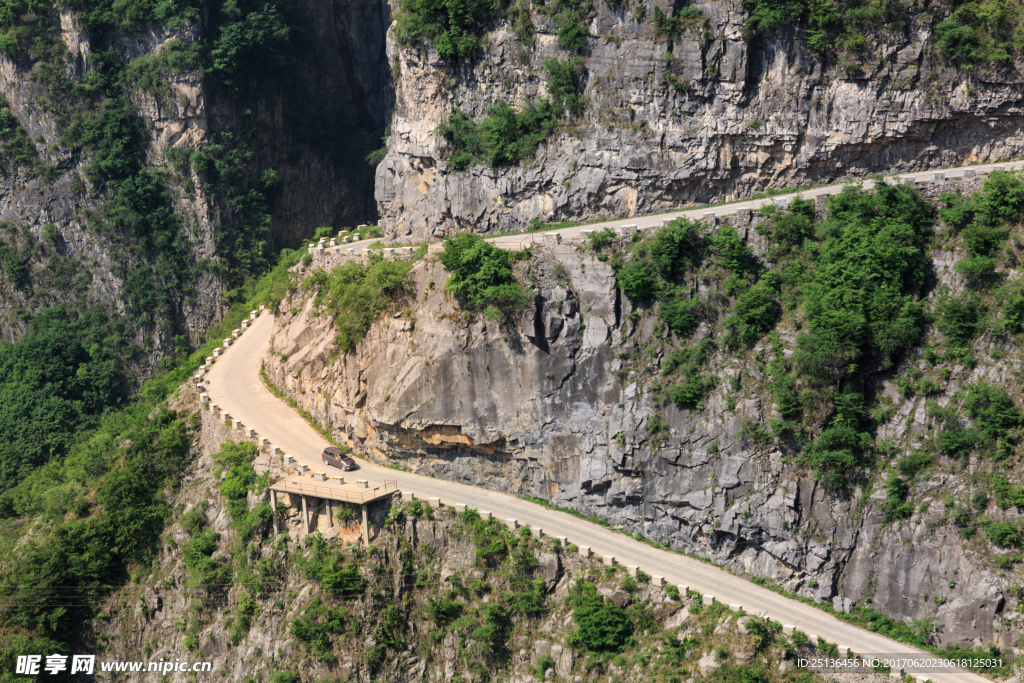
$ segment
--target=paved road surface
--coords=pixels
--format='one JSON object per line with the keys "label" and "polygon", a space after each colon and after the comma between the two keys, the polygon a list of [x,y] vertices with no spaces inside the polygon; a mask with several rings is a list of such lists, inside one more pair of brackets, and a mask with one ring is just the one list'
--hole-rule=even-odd
{"label": "paved road surface", "polygon": [[[385,468],[360,459],[361,473],[373,485],[384,479],[398,480],[400,490],[415,493],[418,498],[439,497],[445,505],[463,503],[482,511],[490,511],[499,519],[516,518],[520,523],[542,528],[547,536],[566,536],[572,544],[591,547],[596,555],[612,555],[622,564],[639,565],[647,574],[664,576],[670,584],[685,584],[726,604],[740,604],[749,613],[761,613],[839,645],[846,645],[857,654],[898,654],[931,656],[926,653],[848,624],[818,609],[784,597],[715,567],[684,556],[653,548],[632,538],[578,518],[498,492]],[[217,361],[208,375],[210,399],[238,420],[300,460],[316,459],[328,443],[293,410],[266,390],[259,376],[262,358],[268,347],[274,321],[270,313],[264,313]],[[936,683],[980,683],[988,679],[972,672],[923,673]],[[907,666],[907,673],[919,672]]]}
{"label": "paved road surface", "polygon": [[[781,200],[790,200],[799,196],[809,200],[819,196],[838,194],[846,185],[836,184],[754,200],[742,201],[725,204],[624,219],[547,231],[549,233],[557,232],[564,238],[579,235],[581,231],[633,225],[642,230],[661,226],[663,221],[681,217],[700,219],[705,213],[712,212],[719,216],[731,215],[742,209],[757,209],[777,203]],[[984,164],[887,176],[886,181],[892,183],[913,179],[917,182],[933,182],[936,173],[943,174],[945,179],[963,178],[965,171],[973,170],[980,176],[998,167],[1007,170],[1018,170],[1024,167],[1024,160],[1012,162]],[[504,248],[519,249],[529,245],[542,243],[544,232],[513,235],[488,239],[493,243]],[[371,239],[352,244],[333,247],[327,250],[355,249],[357,254],[379,240]],[[866,179],[861,183],[864,190],[874,187],[874,181]]]}

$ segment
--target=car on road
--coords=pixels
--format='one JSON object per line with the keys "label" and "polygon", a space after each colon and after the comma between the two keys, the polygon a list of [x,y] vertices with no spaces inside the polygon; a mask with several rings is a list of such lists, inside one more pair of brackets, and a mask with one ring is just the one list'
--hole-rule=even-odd
{"label": "car on road", "polygon": [[340,448],[332,447],[327,447],[322,454],[322,460],[324,464],[332,465],[346,471],[358,469],[356,462]]}

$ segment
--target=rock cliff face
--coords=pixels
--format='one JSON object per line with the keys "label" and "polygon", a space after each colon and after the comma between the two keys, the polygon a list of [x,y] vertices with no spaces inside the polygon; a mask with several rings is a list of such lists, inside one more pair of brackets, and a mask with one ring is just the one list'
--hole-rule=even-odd
{"label": "rock cliff face", "polygon": [[[692,635],[699,646],[668,666],[696,665],[706,673],[723,665],[709,653],[718,645],[730,654],[731,663],[761,665],[785,673],[793,668],[780,647],[759,648],[754,660],[753,635],[744,627],[751,619],[725,610],[700,610],[698,596],[671,596],[664,588],[641,582],[626,583],[624,567],[604,571],[597,557],[587,558],[543,541],[515,536],[496,520],[475,531],[502,547],[488,546],[489,560],[481,561],[474,530],[452,510],[432,511],[395,501],[378,501],[371,510],[372,547],[362,546],[358,522],[347,522],[340,516],[329,529],[326,516],[311,508],[314,532],[307,536],[300,521],[303,508],[298,496],[280,495],[282,534],[276,538],[266,521],[248,538],[232,522],[232,507],[219,490],[221,479],[216,453],[237,435],[199,406],[194,392],[185,389],[172,408],[196,413],[196,433],[189,452],[192,462],[178,490],[167,492],[176,514],[148,571],[107,598],[100,617],[85,629],[83,646],[99,660],[208,662],[221,679],[240,683],[295,671],[301,680],[396,681],[451,681],[455,677],[524,683],[536,680],[532,668],[546,661],[560,681],[596,674],[584,648],[571,648],[572,610],[566,599],[573,581],[590,581],[617,606],[644,610],[647,630],[625,649],[627,657],[598,671],[638,681],[656,680],[645,661],[628,657],[632,652],[656,654],[665,635]],[[503,625],[494,643],[498,654],[473,645],[471,637],[488,618],[488,607],[497,607]],[[192,562],[199,552],[235,574],[233,584],[204,584]],[[537,606],[527,614],[503,606],[511,592],[537,591]],[[280,458],[260,453],[252,465],[258,474],[280,470]],[[325,561],[333,572],[355,571],[341,590],[337,575],[316,575]],[[248,492],[249,511],[268,501],[268,492]],[[191,681],[196,674],[177,672],[164,674],[169,681]],[[514,575],[506,576],[512,560],[502,541],[516,548]],[[195,540],[201,533],[215,545],[197,552]],[[125,681],[145,681],[152,673],[123,673]],[[861,679],[856,675],[840,674],[838,681]],[[446,605],[448,621],[435,610]]]}
{"label": "rock cliff face", "polygon": [[[311,300],[286,302],[265,365],[274,383],[364,456],[444,478],[542,499],[608,520],[615,526],[702,555],[746,575],[772,578],[793,592],[848,610],[856,602],[906,620],[936,617],[935,641],[944,645],[990,642],[1016,646],[1022,631],[1006,602],[1017,600],[1006,588],[1012,581],[992,568],[992,548],[984,539],[964,540],[942,516],[944,499],[971,497],[972,482],[955,464],[914,486],[915,516],[907,522],[883,523],[884,482],[880,479],[846,497],[836,495],[794,465],[794,454],[779,446],[760,446],[742,436],[744,423],[775,417],[767,380],[768,351],[764,341],[749,355],[716,355],[708,365],[721,380],[700,412],[662,403],[650,386],[667,355],[662,329],[649,310],[636,309],[618,289],[612,269],[581,242],[535,251],[519,276],[532,283],[537,303],[512,325],[504,326],[469,317],[442,293],[447,274],[436,260],[428,259],[414,266],[415,292],[405,311],[378,322],[353,354],[335,354],[333,320],[318,316]],[[894,382],[900,366],[873,379],[897,411],[879,435],[905,448],[927,434],[924,398],[903,399]],[[1019,361],[983,359],[973,370],[952,366],[941,405],[961,387],[981,379],[1005,382]],[[941,282],[954,288],[964,284],[949,266],[950,254],[934,253],[934,269]],[[757,247],[756,217],[725,218]],[[796,330],[778,328],[787,356],[795,349]],[[702,281],[696,296],[713,296],[719,285]],[[1014,519],[1013,509],[989,514]],[[330,266],[314,259],[311,268]]]}
{"label": "rock cliff face", "polygon": [[1020,71],[959,72],[942,64],[929,41],[938,18],[910,9],[907,27],[871,42],[857,69],[819,60],[792,32],[770,37],[745,37],[743,27],[748,15],[740,0],[717,0],[693,5],[708,18],[708,28],[693,29],[672,40],[654,39],[651,18],[656,6],[670,15],[673,4],[649,0],[635,4],[596,2],[585,59],[587,111],[519,167],[490,168],[481,165],[455,172],[444,159],[443,142],[433,132],[449,113],[459,108],[478,121],[496,100],[519,106],[546,93],[545,59],[570,57],[556,42],[551,20],[534,11],[535,47],[521,45],[510,23],[500,23],[485,36],[482,58],[454,65],[429,48],[403,47],[389,33],[388,56],[396,67],[396,105],[387,156],[377,169],[376,196],[387,234],[413,242],[450,230],[520,230],[534,218],[544,221],[644,214],[692,204],[741,198],[762,190],[862,177],[872,172],[903,171],[1021,155],[1023,149]]}
{"label": "rock cliff face", "polygon": [[[295,126],[295,104],[282,95],[228,89],[198,67],[158,75],[155,84],[129,86],[130,103],[142,121],[140,166],[145,170],[165,168],[180,241],[190,261],[201,265],[190,283],[182,271],[154,282],[154,288],[168,288],[175,309],[170,319],[153,320],[132,332],[149,366],[172,346],[173,337],[181,333],[195,343],[221,314],[233,249],[243,242],[224,238],[262,207],[269,213],[265,242],[272,246],[293,245],[317,226],[355,224],[372,212],[372,168],[362,159],[383,133],[392,96],[382,37],[389,21],[387,7],[379,3],[303,3],[314,29],[306,41],[310,63],[298,64],[292,78],[309,92],[298,108],[325,121],[330,130],[344,130],[345,146],[329,145]],[[13,341],[25,332],[25,314],[60,303],[122,317],[131,298],[124,290],[139,269],[156,268],[160,257],[136,245],[136,235],[105,228],[101,208],[112,192],[87,180],[85,172],[93,157],[90,150],[68,144],[67,126],[80,125],[89,112],[74,109],[73,90],[97,75],[98,52],[111,49],[128,64],[154,58],[182,41],[190,44],[209,39],[204,24],[191,23],[176,31],[155,24],[94,39],[70,11],[39,18],[51,22],[63,52],[56,60],[58,77],[40,79],[42,59],[31,52],[0,56],[0,90],[13,117],[34,147],[34,163],[5,162],[0,178],[0,219],[10,225],[0,241],[17,249],[28,273],[22,278],[2,278],[0,298],[0,337]],[[269,169],[277,174],[268,207],[238,205],[234,200],[249,189],[212,176],[208,169],[175,162],[227,142],[229,136],[252,154],[234,174],[258,178]],[[65,84],[66,91],[56,90],[52,83]]]}

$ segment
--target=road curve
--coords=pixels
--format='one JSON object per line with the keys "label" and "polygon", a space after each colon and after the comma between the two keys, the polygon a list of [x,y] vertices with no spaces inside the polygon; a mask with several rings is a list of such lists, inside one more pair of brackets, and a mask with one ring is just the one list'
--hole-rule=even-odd
{"label": "road curve", "polygon": [[[619,563],[637,565],[649,574],[663,576],[671,584],[685,584],[726,604],[740,604],[746,612],[763,614],[836,644],[848,646],[858,655],[879,654],[933,657],[925,652],[848,624],[819,609],[787,598],[713,566],[685,556],[658,549],[601,526],[509,495],[476,487],[395,470],[360,459],[360,474],[374,485],[384,479],[397,480],[401,491],[414,492],[418,498],[439,497],[446,506],[462,503],[479,510],[491,511],[497,519],[517,519],[520,524],[542,528],[547,536],[564,536],[577,545],[590,546],[596,555],[613,555]],[[211,401],[297,459],[315,462],[328,443],[294,410],[270,393],[260,379],[261,361],[267,351],[275,320],[266,312],[220,356],[208,374]],[[907,673],[924,675],[937,683],[982,683],[990,679],[962,670],[928,673],[907,665]]]}

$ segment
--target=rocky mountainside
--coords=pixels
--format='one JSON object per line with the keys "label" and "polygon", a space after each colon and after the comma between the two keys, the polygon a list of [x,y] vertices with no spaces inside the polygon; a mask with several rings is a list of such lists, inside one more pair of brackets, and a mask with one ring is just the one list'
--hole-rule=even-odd
{"label": "rocky mountainside", "polygon": [[[535,250],[516,266],[517,278],[530,288],[532,304],[504,323],[474,313],[445,290],[449,274],[434,256],[415,263],[409,293],[347,354],[336,349],[339,318],[304,286],[283,304],[265,369],[272,381],[361,455],[432,475],[538,498],[607,520],[617,527],[710,558],[747,576],[769,578],[794,593],[849,611],[860,604],[922,627],[936,645],[1017,647],[1021,634],[1016,542],[1000,545],[966,524],[1016,523],[1020,509],[1004,497],[1019,470],[993,475],[985,455],[957,461],[945,444],[958,427],[935,416],[957,407],[966,391],[984,381],[1004,388],[1018,401],[1019,339],[990,331],[975,342],[969,355],[935,356],[951,338],[943,302],[977,296],[954,264],[963,258],[962,246],[940,240],[931,249],[923,301],[936,312],[919,347],[894,364],[865,358],[872,405],[877,406],[870,437],[876,456],[866,475],[851,455],[835,481],[804,460],[831,432],[822,427],[836,416],[834,405],[822,410],[802,393],[811,426],[804,432],[781,420],[787,412],[779,393],[780,366],[806,347],[807,319],[792,309],[766,338],[736,349],[720,334],[736,327],[713,312],[739,306],[713,265],[691,276],[688,297],[706,308],[694,330],[678,335],[666,327],[665,306],[627,297],[622,283],[631,244],[654,244],[627,237],[601,249],[583,240]],[[798,213],[720,218],[707,235],[736,233],[771,273],[777,264],[776,227]],[[940,193],[977,191],[980,181],[923,186],[921,196],[937,205]],[[665,381],[687,372],[703,395],[693,400]],[[316,257],[298,270],[304,280],[335,266]],[[990,475],[1000,477],[1002,495],[992,492]],[[679,355],[699,353],[697,368]],[[824,202],[818,202],[818,221],[829,215]],[[705,340],[687,347],[686,335]],[[1001,275],[1016,277],[1008,265]],[[960,426],[973,424],[963,413]]]}
{"label": "rocky mountainside", "polygon": [[[267,65],[236,47],[237,56],[217,56],[235,34],[220,13],[220,3],[207,3],[212,15],[203,19],[189,10],[162,22],[150,20],[142,9],[124,19],[54,8],[17,19],[6,34],[19,39],[0,56],[0,92],[4,117],[0,248],[5,266],[0,299],[0,336],[12,341],[24,335],[29,315],[60,304],[80,315],[93,311],[112,320],[134,345],[135,371],[145,375],[160,356],[182,346],[174,337],[197,343],[246,277],[260,273],[272,251],[297,242],[317,226],[354,224],[372,213],[372,168],[363,160],[385,128],[391,95],[382,47],[388,8],[378,5],[304,3],[290,12],[288,27],[277,16],[279,44],[262,46]],[[233,15],[244,23],[260,15],[246,6]],[[229,62],[240,57],[254,70]],[[280,78],[281,67],[288,66],[288,83]],[[134,11],[122,5],[113,13]]]}
{"label": "rocky mountainside", "polygon": [[[363,546],[357,519],[343,503],[332,524],[323,510],[311,510],[313,534],[304,533],[300,498],[284,496],[279,512],[282,534],[273,535],[265,477],[283,467],[280,458],[257,452],[199,406],[194,393],[186,390],[171,407],[194,416],[191,462],[171,500],[175,515],[147,573],[110,596],[85,641],[100,660],[209,661],[217,674],[227,681],[463,681],[605,680],[608,676],[657,681],[660,676],[744,675],[761,682],[794,680],[793,653],[810,652],[806,637],[781,635],[781,625],[731,611],[721,603],[705,609],[700,598],[629,577],[623,567],[606,567],[548,539],[534,540],[526,527],[513,534],[503,523],[450,509],[433,510],[419,502],[379,501],[372,513],[372,545]],[[148,674],[129,674],[121,680],[143,681]],[[189,680],[187,674],[175,672],[167,680]]]}
{"label": "rocky mountainside", "polygon": [[[520,2],[485,26],[480,57],[441,55],[434,41],[405,37],[400,7],[419,7],[415,2],[396,6],[397,23],[388,34],[387,51],[395,73],[396,104],[386,158],[377,168],[376,195],[386,232],[399,240],[416,241],[455,230],[520,231],[529,223],[644,214],[690,205],[742,198],[763,190],[863,177],[873,172],[906,171],[1022,155],[1020,61],[988,62],[989,54],[964,56],[949,45],[950,35],[967,21],[940,4],[844,2],[834,18],[822,21],[800,3],[717,0],[689,4],[640,1],[584,3],[575,15],[567,2]],[[521,163],[452,164],[452,141],[435,132],[457,110],[479,123],[499,103],[524,108],[545,97],[563,99],[567,85],[549,67],[552,59],[574,64],[579,112],[563,120],[536,154],[526,152]],[[500,137],[516,137],[506,128]]]}

